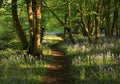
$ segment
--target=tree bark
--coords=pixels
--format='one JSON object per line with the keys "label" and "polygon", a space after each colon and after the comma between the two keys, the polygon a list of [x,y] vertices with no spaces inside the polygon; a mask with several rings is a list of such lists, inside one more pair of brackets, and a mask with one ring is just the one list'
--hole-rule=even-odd
{"label": "tree bark", "polygon": [[112,28],[111,24],[110,11],[110,7],[111,1],[110,0],[106,0],[104,3],[105,11],[104,10],[105,14],[106,24],[105,32],[106,30],[106,35],[108,36],[112,36],[111,30]]}
{"label": "tree bark", "polygon": [[[114,6],[115,6],[113,19],[112,29],[111,30],[113,36],[113,34],[116,26],[116,29],[117,29],[117,27],[118,23],[117,25],[118,19],[119,7],[119,1],[118,4],[115,0],[114,2]],[[116,31],[117,31],[117,30],[116,30]]]}
{"label": "tree bark", "polygon": [[30,38],[29,49],[28,53],[29,52],[28,54],[32,54],[33,48],[33,33],[34,23],[33,12],[32,8],[33,9],[32,7],[33,3],[32,5],[32,0],[27,0],[26,2],[27,6],[27,10],[29,22],[29,32]]}
{"label": "tree bark", "polygon": [[82,8],[79,3],[79,7],[81,18],[83,25],[83,26],[85,29],[85,31],[88,37],[89,42],[92,43],[93,41],[92,37],[87,26],[87,24],[84,18],[84,13]]}
{"label": "tree bark", "polygon": [[40,24],[41,18],[41,6],[42,0],[27,0],[26,4],[27,2],[27,9],[29,21],[29,27],[30,41],[29,50],[27,54],[29,54],[38,59],[40,59],[40,56],[42,56],[41,42],[42,38],[41,35],[43,35],[41,31],[42,30],[41,27],[41,22]]}
{"label": "tree bark", "polygon": [[98,0],[97,7],[96,5],[96,10],[97,14],[95,16],[95,41],[97,44],[99,37],[100,39],[100,10],[101,2],[102,1]]}
{"label": "tree bark", "polygon": [[[69,27],[67,28],[66,28],[69,34],[70,41],[73,43],[75,43],[74,39],[73,38],[71,28],[72,30],[71,25],[71,21],[69,20],[67,20],[68,22]],[[71,10],[70,3],[71,5],[70,0],[68,0],[67,3],[68,3],[67,7],[68,9],[68,18],[66,19],[70,18],[71,16]],[[66,23],[67,25],[67,22]]]}
{"label": "tree bark", "polygon": [[28,44],[26,36],[23,30],[18,17],[17,8],[17,0],[12,0],[12,14],[13,20],[16,30],[18,36],[22,44],[23,48],[23,49],[27,49]]}
{"label": "tree bark", "polygon": [[41,33],[40,35],[41,29],[41,23],[40,25],[41,17],[41,6],[42,0],[33,0],[35,8],[35,14],[34,12],[35,16],[34,19],[35,17],[35,25],[37,26],[34,27],[33,36],[34,37],[33,40],[34,38],[33,42],[34,40],[33,45],[33,54],[35,57],[36,55],[38,59],[39,58],[41,54],[41,40],[40,42],[41,38]]}

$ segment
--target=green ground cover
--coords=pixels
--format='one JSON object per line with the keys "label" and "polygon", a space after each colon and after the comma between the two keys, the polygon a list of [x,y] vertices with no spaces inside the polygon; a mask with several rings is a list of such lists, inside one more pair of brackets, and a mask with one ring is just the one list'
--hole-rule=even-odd
{"label": "green ground cover", "polygon": [[[71,63],[70,70],[71,70],[70,74],[71,74],[73,78],[74,84],[84,84],[82,83],[89,84],[114,84],[119,84],[120,80],[120,54],[119,50],[120,44],[120,39],[115,37],[111,38],[106,37],[102,37],[99,44],[89,44],[86,37],[84,37],[80,35],[80,36],[75,37],[77,43],[73,44],[68,41],[64,42],[61,42],[60,47],[61,50],[65,52],[71,61]],[[44,39],[42,45],[44,57],[44,60],[37,61],[33,60],[30,59],[26,61],[24,58],[24,56],[23,54],[27,51],[20,51],[22,50],[18,47],[20,46],[19,40],[13,40],[7,44],[7,46],[5,49],[4,46],[5,45],[2,41],[1,44],[3,44],[3,50],[1,47],[0,54],[0,80],[2,84],[40,84],[41,80],[42,82],[42,76],[43,78],[46,71],[47,64],[53,60],[50,47],[52,47],[50,45],[60,41],[62,41],[62,39],[61,38],[56,36],[57,35],[48,35],[48,34],[44,36]]]}
{"label": "green ground cover", "polygon": [[71,61],[71,75],[73,76],[74,80],[74,84],[119,84],[120,82],[120,54],[119,50],[120,46],[120,39],[116,37],[111,38],[107,37],[102,37],[99,44],[89,44],[86,38],[81,36],[77,36],[78,40],[75,41],[77,42],[76,44],[72,44],[68,42],[64,42],[60,45],[61,50],[66,51],[66,52],[69,57]]}
{"label": "green ground cover", "polygon": [[49,35],[45,36],[42,45],[43,43],[42,49],[43,47],[43,53],[44,55],[43,60],[35,60],[30,57],[26,61],[24,58],[24,53],[27,51],[23,51],[21,50],[19,40],[13,40],[13,39],[6,45],[1,39],[0,41],[2,45],[1,47],[0,45],[0,82],[3,84],[40,84],[44,75],[46,71],[47,64],[53,60],[51,54],[51,52],[50,45],[54,43],[59,40],[62,40],[58,37],[55,36],[57,35]]}

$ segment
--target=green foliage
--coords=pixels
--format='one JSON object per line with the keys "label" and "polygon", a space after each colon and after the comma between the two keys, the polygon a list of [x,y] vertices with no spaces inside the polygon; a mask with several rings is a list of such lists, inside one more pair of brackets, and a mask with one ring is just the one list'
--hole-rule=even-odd
{"label": "green foliage", "polygon": [[0,13],[2,13],[6,11],[4,8],[0,8]]}
{"label": "green foliage", "polygon": [[4,45],[4,49],[5,47],[8,48],[6,47],[11,46],[11,41],[12,43],[14,39],[18,39],[16,35],[16,33],[13,27],[12,20],[13,19],[9,16],[4,16],[0,17],[0,19],[2,24],[0,26],[0,42],[3,47]]}
{"label": "green foliage", "polygon": [[[58,21],[55,16],[54,17],[48,8],[43,6],[42,11],[42,25],[45,25],[47,33],[48,32],[57,31],[60,32],[58,31],[63,31],[63,27],[62,26]],[[66,11],[65,6],[62,7],[60,6],[64,4],[64,1],[57,1],[57,2],[56,4],[56,0],[55,0],[52,2],[48,0],[46,0],[47,5],[51,8],[49,9],[52,9],[54,12],[60,19],[64,21],[64,17],[66,13],[65,9]]]}

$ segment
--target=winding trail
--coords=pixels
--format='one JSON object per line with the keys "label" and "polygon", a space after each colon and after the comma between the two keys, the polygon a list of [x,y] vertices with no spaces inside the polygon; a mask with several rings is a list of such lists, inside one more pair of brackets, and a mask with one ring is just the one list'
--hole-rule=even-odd
{"label": "winding trail", "polygon": [[69,65],[70,65],[70,61],[66,55],[63,51],[60,51],[58,47],[59,43],[58,43],[51,45],[52,54],[54,58],[53,62],[48,66],[46,75],[45,76],[43,79],[43,80],[42,84],[72,84],[72,80],[71,79]]}

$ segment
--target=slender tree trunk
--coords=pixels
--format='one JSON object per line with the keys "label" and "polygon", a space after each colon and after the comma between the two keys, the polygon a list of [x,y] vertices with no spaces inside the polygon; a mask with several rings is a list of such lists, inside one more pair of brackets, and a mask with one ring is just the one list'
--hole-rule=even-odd
{"label": "slender tree trunk", "polygon": [[[71,26],[71,22],[72,21],[68,20],[69,29],[68,27],[67,30],[69,34],[70,41],[73,43],[75,43],[74,39],[73,38],[71,28],[72,30]],[[71,7],[70,3],[71,5],[70,0],[68,0],[68,6],[67,4],[68,10],[68,18],[72,17],[71,16],[71,8],[70,5]]]}
{"label": "slender tree trunk", "polygon": [[[119,36],[120,36],[120,33],[119,22],[118,18],[117,18],[115,27],[116,29],[116,35]],[[119,8],[120,10],[120,1],[116,1],[119,3],[117,3],[117,7],[116,7],[118,11],[116,11],[116,17],[118,17],[118,15],[120,11]]]}
{"label": "slender tree trunk", "polygon": [[42,0],[33,0],[35,8],[35,23],[36,21],[35,25],[36,25],[34,29],[34,35],[33,33],[34,40],[33,44],[34,42],[33,47],[33,54],[35,57],[36,55],[38,59],[41,54],[41,42],[40,44],[41,40],[40,42],[41,38],[41,33],[40,35],[41,27],[41,23],[40,25],[41,17],[41,6]]}
{"label": "slender tree trunk", "polygon": [[34,4],[33,6],[32,0],[27,0],[26,2],[27,6],[27,10],[29,22],[29,32],[30,38],[29,49],[28,54],[29,54],[33,55],[32,50],[33,52],[33,37],[34,25],[35,25],[34,22],[34,9],[33,11],[34,7]]}
{"label": "slender tree trunk", "polygon": [[88,18],[88,24],[87,22],[88,26],[88,29],[91,35],[93,35],[93,26],[94,20],[92,19],[93,17],[89,15]]}
{"label": "slender tree trunk", "polygon": [[105,13],[106,25],[106,29],[105,29],[107,37],[108,36],[112,36],[111,29],[111,27],[112,29],[111,24],[110,11],[110,5],[111,1],[110,0],[106,0],[108,1],[105,1],[104,5],[105,9]]}
{"label": "slender tree trunk", "polygon": [[100,16],[100,10],[101,2],[102,1],[98,0],[97,7],[96,5],[96,10],[97,14],[95,16],[95,42],[98,42],[98,40],[100,36],[100,18],[99,20]]}
{"label": "slender tree trunk", "polygon": [[112,30],[111,28],[112,35],[113,35],[115,28],[116,27],[118,26],[115,26],[119,24],[117,24],[118,20],[118,16],[119,8],[119,3],[115,3],[116,1],[114,3],[115,6],[113,19]]}
{"label": "slender tree trunk", "polygon": [[32,5],[32,1],[31,0],[27,0],[27,10],[29,22],[29,27],[30,39],[30,43],[32,41],[33,37],[33,22],[34,24],[33,20],[33,16]]}
{"label": "slender tree trunk", "polygon": [[85,21],[84,17],[84,13],[82,8],[79,3],[79,7],[81,18],[83,25],[83,26],[85,29],[85,31],[88,37],[89,42],[92,43],[93,41],[91,34],[90,35],[89,30]]}
{"label": "slender tree trunk", "polygon": [[13,20],[16,30],[18,36],[21,42],[24,49],[26,49],[28,45],[27,39],[25,34],[24,33],[21,25],[18,17],[17,8],[17,0],[12,0],[12,14]]}
{"label": "slender tree trunk", "polygon": [[[66,39],[67,30],[66,32],[67,29],[65,25],[64,28],[64,42]],[[67,23],[67,18],[68,14],[66,14],[64,20],[65,20],[64,24],[66,25]]]}

